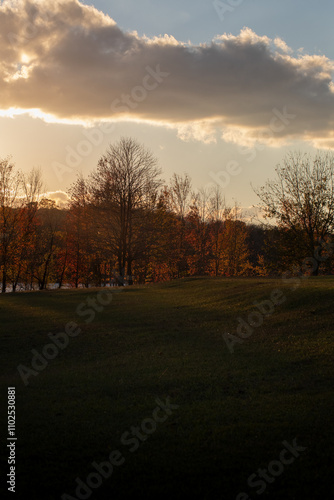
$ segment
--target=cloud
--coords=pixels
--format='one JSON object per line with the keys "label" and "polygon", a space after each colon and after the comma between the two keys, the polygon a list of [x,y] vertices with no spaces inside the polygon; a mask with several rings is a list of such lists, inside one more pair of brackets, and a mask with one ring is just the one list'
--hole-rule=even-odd
{"label": "cloud", "polygon": [[67,193],[62,191],[53,191],[55,192],[50,191],[43,194],[42,197],[56,202],[56,205],[60,208],[66,208],[67,205],[70,200],[70,199]]}
{"label": "cloud", "polygon": [[303,139],[321,147],[334,147],[334,87],[332,79],[333,62],[324,56],[294,53],[283,40],[259,36],[247,27],[237,35],[225,34],[218,36],[209,44],[194,45],[178,42],[174,37],[166,35],[150,39],[122,31],[111,18],[92,7],[81,4],[78,0],[4,0],[0,6],[0,116],[12,116],[23,111],[44,119],[78,123],[114,120],[140,120],[175,129],[183,140],[215,141],[219,135],[228,141],[249,145],[257,141],[276,146],[288,140]]}

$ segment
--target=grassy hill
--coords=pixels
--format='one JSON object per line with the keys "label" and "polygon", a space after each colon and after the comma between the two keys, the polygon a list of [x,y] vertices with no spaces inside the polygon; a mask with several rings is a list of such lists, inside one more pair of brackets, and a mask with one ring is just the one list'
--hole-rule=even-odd
{"label": "grassy hill", "polygon": [[[331,457],[334,446],[334,395],[333,372],[334,338],[334,277],[304,279],[295,290],[294,283],[268,279],[188,279],[144,287],[133,287],[114,292],[109,305],[102,306],[96,299],[99,289],[8,294],[0,297],[2,414],[2,429],[6,430],[6,386],[16,386],[17,484],[16,497],[46,500],[65,498],[124,499],[138,497],[175,499],[189,497],[196,499],[243,500],[261,497],[275,499],[330,499],[334,495]],[[47,344],[55,344],[48,335],[64,332],[65,328],[77,336],[67,337],[67,347],[45,350],[51,359],[25,376],[26,385],[16,368],[20,365],[32,369],[33,354],[41,354]],[[88,476],[91,487],[76,491],[78,478],[87,484]],[[2,470],[7,470],[7,451],[2,447]],[[238,328],[241,320],[254,322],[247,330]],[[258,304],[279,296],[280,304]],[[270,311],[270,316],[260,313],[254,302]],[[113,461],[113,469],[105,465],[97,472],[100,463]],[[109,299],[106,294],[99,298],[106,303]]]}

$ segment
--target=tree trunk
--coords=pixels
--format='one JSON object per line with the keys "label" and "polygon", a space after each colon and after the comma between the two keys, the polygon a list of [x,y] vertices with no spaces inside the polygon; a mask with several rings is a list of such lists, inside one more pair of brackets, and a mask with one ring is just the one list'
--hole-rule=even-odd
{"label": "tree trunk", "polygon": [[127,273],[128,271],[129,278],[128,282],[129,286],[132,285],[133,285],[132,268],[132,261],[130,258],[128,261],[128,268]]}
{"label": "tree trunk", "polygon": [[316,260],[317,264],[317,265],[316,269],[313,269],[310,275],[313,276],[318,276],[319,272],[319,264]]}
{"label": "tree trunk", "polygon": [[7,276],[5,267],[3,271],[2,282],[2,293],[6,293],[7,281]]}

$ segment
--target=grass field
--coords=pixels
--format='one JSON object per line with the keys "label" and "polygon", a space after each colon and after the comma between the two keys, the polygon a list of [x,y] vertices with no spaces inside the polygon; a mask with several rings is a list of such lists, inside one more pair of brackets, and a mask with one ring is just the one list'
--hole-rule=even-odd
{"label": "grass field", "polygon": [[[85,498],[112,500],[134,498],[245,500],[258,498],[324,500],[333,498],[334,400],[333,368],[334,346],[334,277],[305,279],[295,291],[289,282],[267,279],[188,279],[144,287],[136,286],[114,293],[112,301],[95,313],[94,321],[88,313],[87,300],[97,298],[98,289],[24,293],[0,295],[2,415],[1,428],[6,439],[6,395],[8,386],[16,386],[16,494],[14,498],[30,498],[38,500]],[[25,385],[18,372],[17,365],[32,366],[32,348],[40,353],[51,341],[47,334],[63,332],[71,320],[79,325],[82,331],[76,336],[68,338],[68,345],[46,363],[44,368],[27,377]],[[267,301],[278,288],[284,299],[249,335],[234,344],[232,354],[223,336],[227,332],[236,336],[239,316],[245,320],[255,308],[254,301]],[[78,477],[86,484],[88,475],[91,483],[102,484],[97,488],[76,490]],[[113,459],[113,471],[105,464],[103,480],[93,465]],[[300,451],[281,453],[286,444],[292,445],[295,439]],[[2,470],[8,472],[6,445],[2,449]],[[160,403],[167,402],[173,407],[166,411]],[[264,476],[258,469],[267,470]],[[261,315],[253,316],[261,322]]]}

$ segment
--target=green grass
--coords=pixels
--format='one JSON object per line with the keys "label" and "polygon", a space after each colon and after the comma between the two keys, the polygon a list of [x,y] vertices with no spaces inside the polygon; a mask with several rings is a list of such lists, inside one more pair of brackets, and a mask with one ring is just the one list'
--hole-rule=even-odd
{"label": "green grass", "polygon": [[[306,279],[297,290],[279,280],[261,279],[188,279],[157,285],[127,288],[115,294],[111,303],[88,324],[76,314],[76,308],[89,297],[96,297],[98,289],[10,294],[0,296],[2,413],[1,427],[6,435],[6,387],[16,385],[17,433],[17,498],[60,499],[65,492],[75,497],[76,477],[84,480],[93,471],[92,462],[106,461],[112,450],[118,449],[126,459],[92,495],[93,499],[161,498],[174,499],[180,498],[234,500],[240,492],[248,493],[250,499],[258,498],[257,488],[247,486],[248,477],[278,458],[285,440],[291,443],[296,437],[298,445],[307,447],[259,497],[275,499],[330,499],[334,496],[331,458],[334,442],[334,386],[333,382],[334,328],[333,315],[334,277]],[[63,331],[68,321],[76,321],[83,331],[36,376],[30,376],[28,386],[24,385],[16,369],[19,364],[31,366],[32,348],[40,352],[49,341],[47,334]],[[246,318],[254,308],[253,302],[268,299],[275,288],[281,289],[287,299],[241,344],[236,344],[232,355],[222,335],[227,332],[236,335],[237,317]],[[180,405],[133,453],[120,441],[122,434],[151,416],[158,398],[164,400],[169,396],[172,404]],[[1,460],[7,474],[6,451]]]}

